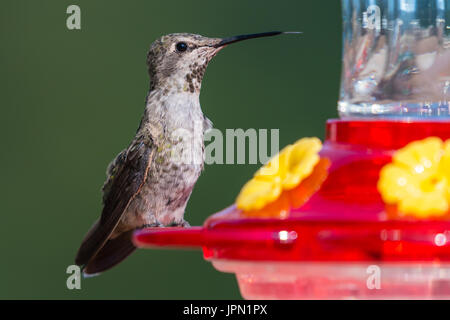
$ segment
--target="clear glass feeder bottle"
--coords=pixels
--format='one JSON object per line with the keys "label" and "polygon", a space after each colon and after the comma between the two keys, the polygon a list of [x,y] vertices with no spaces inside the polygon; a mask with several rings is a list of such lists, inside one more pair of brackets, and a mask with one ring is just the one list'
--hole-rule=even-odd
{"label": "clear glass feeder bottle", "polygon": [[450,116],[450,0],[342,0],[343,22],[343,64],[340,95],[338,108],[341,118],[347,119],[373,117],[390,118],[435,118],[448,120]]}

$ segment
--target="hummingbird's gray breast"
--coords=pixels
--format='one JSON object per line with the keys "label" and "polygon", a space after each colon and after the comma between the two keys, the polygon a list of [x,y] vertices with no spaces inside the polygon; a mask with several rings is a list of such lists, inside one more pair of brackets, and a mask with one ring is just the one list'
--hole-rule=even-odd
{"label": "hummingbird's gray breast", "polygon": [[203,133],[196,134],[192,131],[192,135],[189,139],[175,138],[167,139],[163,147],[158,150],[155,155],[155,165],[151,167],[149,179],[140,195],[151,203],[147,214],[154,215],[159,222],[165,225],[173,223],[177,224],[183,221],[184,211],[195,184],[200,175],[203,168],[204,149],[203,144]]}
{"label": "hummingbird's gray breast", "polygon": [[184,210],[195,184],[201,173],[204,161],[204,133],[211,123],[206,119],[201,111],[197,96],[190,93],[186,93],[179,95],[175,95],[155,105],[149,105],[141,126],[140,131],[151,136],[154,143],[154,155],[150,165],[147,178],[139,193],[130,204],[116,232],[121,232],[125,230],[159,223],[164,225],[177,224],[183,223]]}

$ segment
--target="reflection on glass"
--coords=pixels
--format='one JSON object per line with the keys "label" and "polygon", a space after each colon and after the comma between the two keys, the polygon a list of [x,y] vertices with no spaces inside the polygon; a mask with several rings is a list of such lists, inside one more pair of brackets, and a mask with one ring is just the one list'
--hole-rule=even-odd
{"label": "reflection on glass", "polygon": [[367,117],[429,117],[450,118],[450,0],[342,0],[343,8],[343,65],[340,98],[338,105],[339,112],[342,118]]}

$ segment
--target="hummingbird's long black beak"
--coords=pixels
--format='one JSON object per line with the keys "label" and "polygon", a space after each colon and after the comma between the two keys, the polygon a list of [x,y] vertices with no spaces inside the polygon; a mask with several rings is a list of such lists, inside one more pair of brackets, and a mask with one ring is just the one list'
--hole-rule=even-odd
{"label": "hummingbird's long black beak", "polygon": [[299,34],[302,32],[289,32],[275,31],[271,31],[273,32],[268,32],[252,34],[240,35],[222,39],[218,44],[214,45],[215,48],[219,47],[233,43],[245,40],[256,38],[274,36],[284,34]]}

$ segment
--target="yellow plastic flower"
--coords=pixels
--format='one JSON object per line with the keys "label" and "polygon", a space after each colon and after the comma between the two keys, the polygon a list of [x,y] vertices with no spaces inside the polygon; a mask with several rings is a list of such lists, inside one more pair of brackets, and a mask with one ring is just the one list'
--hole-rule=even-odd
{"label": "yellow plastic flower", "polygon": [[244,185],[236,200],[236,204],[239,209],[246,210],[257,210],[274,201],[279,197],[283,190],[289,190],[294,188],[303,180],[311,174],[315,166],[320,161],[319,152],[322,146],[321,141],[317,138],[304,138],[291,145],[285,147],[264,166],[257,171],[252,179]]}
{"label": "yellow plastic flower", "polygon": [[244,185],[237,199],[236,204],[238,208],[245,210],[254,210],[259,209],[263,207],[267,204],[277,199],[280,195],[282,191],[281,183],[280,178],[276,177],[272,180],[262,180],[253,178]]}
{"label": "yellow plastic flower", "polygon": [[450,139],[445,142],[444,149],[444,153],[441,160],[440,165],[440,171],[442,174],[446,179],[449,185],[449,187],[447,190],[447,197],[449,204],[450,202]]}
{"label": "yellow plastic flower", "polygon": [[423,140],[413,142],[398,151],[394,154],[392,163],[383,167],[380,173],[380,178],[378,184],[378,188],[385,203],[396,205],[399,213],[403,215],[410,215],[420,218],[438,217],[446,215],[450,208],[450,140],[444,143],[442,140],[436,137],[431,137]]}

